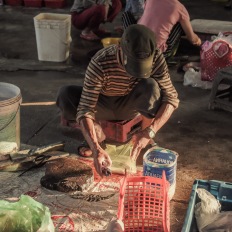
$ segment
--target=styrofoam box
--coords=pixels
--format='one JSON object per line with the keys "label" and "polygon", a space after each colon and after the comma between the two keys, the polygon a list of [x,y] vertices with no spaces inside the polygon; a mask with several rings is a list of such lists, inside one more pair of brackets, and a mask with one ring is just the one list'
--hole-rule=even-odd
{"label": "styrofoam box", "polygon": [[211,20],[201,19],[195,19],[191,21],[191,24],[194,32],[198,32],[208,34],[213,34],[218,35],[219,32],[230,32],[232,27],[232,22],[228,21]]}
{"label": "styrofoam box", "polygon": [[47,61],[62,62],[66,60],[69,56],[69,52],[71,40],[71,35],[70,37],[71,29],[71,15],[65,14],[45,13],[41,13],[34,17],[34,22],[36,37],[38,56],[39,61]]}

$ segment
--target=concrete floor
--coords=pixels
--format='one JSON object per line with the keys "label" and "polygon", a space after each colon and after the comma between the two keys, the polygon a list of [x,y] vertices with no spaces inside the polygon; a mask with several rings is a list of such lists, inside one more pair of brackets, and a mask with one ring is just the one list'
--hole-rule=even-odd
{"label": "concrete floor", "polygon": [[[21,89],[23,100],[21,108],[21,143],[38,146],[62,140],[66,142],[65,150],[72,153],[76,152],[76,148],[82,139],[81,135],[73,134],[71,137],[61,131],[59,124],[59,112],[54,103],[57,91],[62,86],[68,84],[82,85],[85,69],[92,54],[103,46],[98,42],[90,42],[79,39],[80,32],[73,28],[71,32],[72,40],[70,51],[70,56],[66,62],[60,63],[38,61],[33,17],[42,12],[57,13],[69,13],[70,5],[63,9],[35,8],[0,6],[0,81],[14,84]],[[232,183],[232,152],[231,113],[221,110],[208,110],[208,105],[210,90],[183,86],[183,72],[177,72],[177,66],[172,66],[170,70],[172,80],[179,94],[180,105],[166,125],[157,133],[156,142],[161,146],[176,151],[179,155],[177,169],[177,183],[175,195],[171,202],[171,231],[176,232],[181,231],[193,182],[195,179],[218,180]],[[189,11],[191,19],[210,19],[232,21],[232,12],[223,8],[224,2],[219,2],[207,0],[184,0],[183,3]],[[189,56],[189,60],[199,60],[199,50],[192,47],[184,39],[177,54]],[[104,25],[116,35],[113,28],[121,23],[118,17],[113,25],[109,24]]]}

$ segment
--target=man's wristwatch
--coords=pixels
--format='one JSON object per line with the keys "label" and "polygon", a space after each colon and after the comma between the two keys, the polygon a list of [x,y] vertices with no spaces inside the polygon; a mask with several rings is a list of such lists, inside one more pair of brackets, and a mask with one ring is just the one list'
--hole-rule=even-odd
{"label": "man's wristwatch", "polygon": [[148,132],[148,136],[149,134],[150,139],[154,139],[156,134],[150,127],[147,127],[146,129]]}

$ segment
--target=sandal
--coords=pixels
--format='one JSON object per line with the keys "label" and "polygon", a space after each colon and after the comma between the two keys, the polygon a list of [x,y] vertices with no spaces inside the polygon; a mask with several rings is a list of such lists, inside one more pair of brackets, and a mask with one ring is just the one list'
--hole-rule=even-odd
{"label": "sandal", "polygon": [[80,127],[78,123],[74,120],[66,120],[62,115],[61,117],[61,121],[60,122],[61,126],[69,127],[72,128],[76,129],[80,129]]}
{"label": "sandal", "polygon": [[114,27],[114,29],[118,34],[122,35],[124,31],[124,30],[123,26],[118,26]]}
{"label": "sandal", "polygon": [[94,33],[86,34],[82,34],[81,32],[80,36],[81,38],[89,41],[96,41],[101,39],[96,35]]}
{"label": "sandal", "polygon": [[[83,141],[80,146],[79,145],[77,149],[77,153],[79,156],[86,157],[91,157],[92,155],[92,151],[91,151],[89,146],[87,142],[85,141]],[[104,150],[106,147],[106,146],[104,142],[104,141],[100,143],[100,145]]]}
{"label": "sandal", "polygon": [[91,151],[89,146],[87,142],[85,141],[83,141],[79,147],[78,145],[77,151],[78,155],[84,157],[91,157],[92,155],[92,151]]}

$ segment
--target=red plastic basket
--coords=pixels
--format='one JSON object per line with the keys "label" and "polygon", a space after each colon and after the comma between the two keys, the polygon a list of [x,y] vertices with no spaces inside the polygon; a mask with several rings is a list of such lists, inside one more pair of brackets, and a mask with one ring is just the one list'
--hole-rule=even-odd
{"label": "red plastic basket", "polygon": [[170,230],[169,207],[170,209],[168,195],[169,184],[165,177],[165,173],[163,171],[163,178],[159,178],[147,176],[126,177],[120,182],[121,186],[120,191],[118,211],[118,219],[123,221],[126,232],[155,232],[169,232]]}
{"label": "red plastic basket", "polygon": [[23,5],[23,0],[7,0],[5,1],[6,5],[15,6],[19,6]]}
{"label": "red plastic basket", "polygon": [[45,0],[45,7],[50,8],[64,8],[66,5],[66,0]]}
{"label": "red plastic basket", "polygon": [[[223,68],[227,67],[232,66],[232,45],[227,42],[227,41],[220,39],[211,42],[211,46],[205,46],[209,44],[207,42],[202,45],[201,54],[200,52],[201,64],[201,80],[206,81],[213,81],[216,76],[217,72]],[[223,35],[225,36],[232,35],[232,32],[224,32]]]}
{"label": "red plastic basket", "polygon": [[42,0],[24,0],[24,6],[27,7],[42,7]]}

